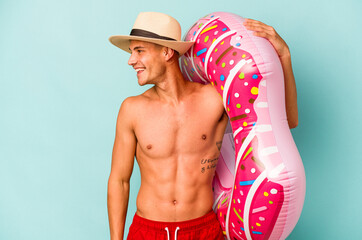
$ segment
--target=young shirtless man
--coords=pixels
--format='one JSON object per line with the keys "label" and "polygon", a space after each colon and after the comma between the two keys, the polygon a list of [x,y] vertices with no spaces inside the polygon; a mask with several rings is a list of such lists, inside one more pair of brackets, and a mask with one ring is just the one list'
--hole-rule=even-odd
{"label": "young shirtless man", "polygon": [[[169,16],[159,13],[141,13],[138,17],[130,36],[115,36],[110,38],[111,42],[122,49],[131,52],[128,64],[136,70],[139,85],[151,84],[155,85],[141,95],[125,99],[120,108],[117,120],[115,140],[113,150],[111,171],[108,183],[108,208],[111,240],[123,239],[129,195],[130,182],[135,156],[140,168],[141,176],[141,184],[137,199],[137,209],[127,239],[181,239],[224,239],[221,228],[212,209],[213,201],[212,182],[216,168],[201,172],[201,159],[217,159],[219,155],[217,144],[222,141],[228,118],[224,110],[221,97],[211,84],[206,85],[190,82],[184,79],[179,67],[178,58],[193,44],[180,41],[181,30],[177,21]],[[256,36],[265,37],[273,44],[280,57],[285,76],[287,117],[290,128],[297,126],[298,120],[296,90],[288,46],[271,27],[254,20],[246,20],[245,27],[254,31]],[[176,36],[169,33],[176,31]]]}

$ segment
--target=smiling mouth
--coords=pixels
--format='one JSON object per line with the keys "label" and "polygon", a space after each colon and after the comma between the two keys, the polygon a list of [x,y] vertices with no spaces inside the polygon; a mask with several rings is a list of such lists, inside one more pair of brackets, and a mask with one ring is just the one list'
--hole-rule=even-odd
{"label": "smiling mouth", "polygon": [[141,68],[137,69],[134,70],[137,72],[137,75],[141,74],[145,69]]}

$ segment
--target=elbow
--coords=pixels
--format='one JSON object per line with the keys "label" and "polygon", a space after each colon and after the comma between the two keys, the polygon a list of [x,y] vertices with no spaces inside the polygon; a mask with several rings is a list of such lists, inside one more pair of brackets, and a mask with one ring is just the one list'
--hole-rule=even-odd
{"label": "elbow", "polygon": [[129,196],[130,184],[128,181],[110,180],[108,181],[107,194],[107,201],[114,201],[111,199],[119,199],[121,195],[122,196]]}
{"label": "elbow", "polygon": [[122,179],[110,177],[108,180],[108,192],[112,192],[112,190],[117,189],[129,189],[130,183],[129,179]]}
{"label": "elbow", "polygon": [[297,127],[299,123],[298,119],[299,119],[298,115],[298,111],[296,106],[295,108],[293,108],[288,111],[287,112],[287,121],[290,129],[296,128]]}
{"label": "elbow", "polygon": [[298,123],[298,119],[293,119],[295,120],[289,120],[288,123],[290,129],[296,128],[297,127],[299,122]]}

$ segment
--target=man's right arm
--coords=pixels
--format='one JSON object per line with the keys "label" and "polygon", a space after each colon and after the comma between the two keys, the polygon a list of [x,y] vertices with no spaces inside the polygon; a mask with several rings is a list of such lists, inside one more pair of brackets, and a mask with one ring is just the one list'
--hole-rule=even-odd
{"label": "man's right arm", "polygon": [[123,239],[124,229],[129,197],[130,179],[133,169],[136,144],[136,139],[133,128],[132,113],[132,99],[128,98],[122,104],[120,108],[117,120],[115,139],[113,149],[111,171],[108,182],[108,189],[107,200],[110,231],[111,240],[119,240]]}

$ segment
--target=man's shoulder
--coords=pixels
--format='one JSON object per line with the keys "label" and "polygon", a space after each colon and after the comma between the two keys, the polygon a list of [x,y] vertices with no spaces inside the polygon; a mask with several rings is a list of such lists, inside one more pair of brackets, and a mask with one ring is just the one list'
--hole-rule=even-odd
{"label": "man's shoulder", "polygon": [[207,99],[210,100],[215,99],[217,101],[221,100],[220,99],[220,95],[212,84],[201,84],[195,83],[198,85],[197,90],[202,96],[202,97]]}
{"label": "man's shoulder", "polygon": [[223,112],[224,112],[223,102],[222,97],[212,84],[204,84],[196,83],[196,91],[194,92],[196,97],[197,101],[206,108],[210,110],[210,112],[212,112],[216,114]]}
{"label": "man's shoulder", "polygon": [[134,96],[130,96],[123,100],[122,105],[123,106],[132,106],[136,105],[145,100],[145,98],[141,93],[140,95]]}
{"label": "man's shoulder", "polygon": [[132,129],[135,119],[137,119],[137,116],[140,111],[140,110],[144,105],[145,97],[140,94],[141,95],[127,97],[127,98],[123,100],[119,109],[117,124],[132,126]]}
{"label": "man's shoulder", "polygon": [[215,91],[216,90],[212,88],[214,87],[210,85],[212,84],[205,84],[197,82],[188,82],[190,89],[192,89],[192,91],[197,93],[208,94],[208,92],[213,91]]}
{"label": "man's shoulder", "polygon": [[138,105],[143,104],[147,101],[151,100],[150,99],[148,92],[150,91],[150,89],[141,94],[133,96],[130,96],[123,100],[121,108],[122,106],[129,107],[134,107]]}
{"label": "man's shoulder", "polygon": [[148,105],[148,103],[152,100],[150,92],[151,91],[153,90],[149,89],[148,90],[141,94],[133,96],[130,96],[123,100],[123,101],[120,107],[120,113],[125,112],[123,113],[127,113],[128,117],[132,117],[133,114],[132,113],[142,112],[142,109],[144,109],[144,107]]}
{"label": "man's shoulder", "polygon": [[132,96],[125,98],[121,105],[119,111],[120,114],[127,115],[127,117],[132,117],[133,114],[131,113],[137,112],[137,110],[140,106],[142,102],[142,97],[138,96]]}

